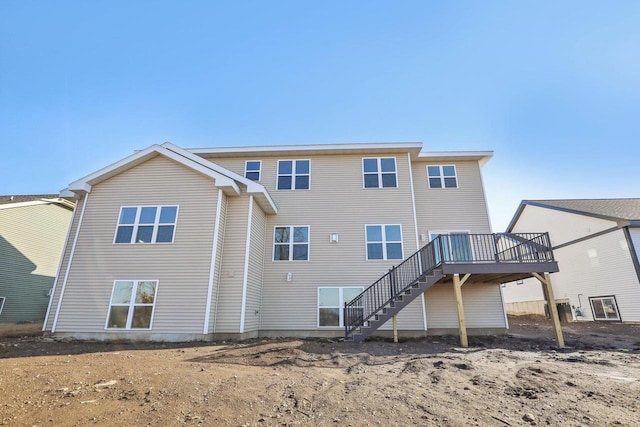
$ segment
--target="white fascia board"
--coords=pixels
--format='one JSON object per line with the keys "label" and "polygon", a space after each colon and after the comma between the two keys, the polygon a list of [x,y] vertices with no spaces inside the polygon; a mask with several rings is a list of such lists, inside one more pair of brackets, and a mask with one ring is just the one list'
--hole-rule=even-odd
{"label": "white fascia board", "polygon": [[39,205],[48,204],[50,204],[42,200],[33,200],[31,201],[21,202],[5,204],[0,205],[0,210],[6,209],[15,208],[25,207]]}
{"label": "white fascia board", "polygon": [[385,142],[381,143],[364,143],[330,144],[290,145],[264,146],[226,147],[204,148],[192,148],[187,150],[195,154],[206,155],[216,155],[222,157],[238,156],[251,154],[256,155],[262,154],[267,155],[272,155],[281,153],[294,154],[298,153],[311,154],[338,154],[361,153],[368,153],[372,154],[384,152],[411,151],[418,152],[422,147],[422,142]]}
{"label": "white fascia board", "polygon": [[443,151],[441,152],[420,152],[418,156],[419,159],[438,161],[464,161],[477,160],[482,167],[493,155],[493,151]]}

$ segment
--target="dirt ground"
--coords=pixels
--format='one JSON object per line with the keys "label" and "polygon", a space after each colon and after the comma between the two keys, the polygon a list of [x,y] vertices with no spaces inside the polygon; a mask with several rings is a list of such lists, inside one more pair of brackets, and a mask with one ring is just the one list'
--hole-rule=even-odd
{"label": "dirt ground", "polygon": [[146,343],[58,342],[41,336],[33,326],[0,328],[0,425],[25,426],[143,425],[316,426],[416,425],[435,426],[640,426],[640,325],[609,323],[563,323],[567,348],[555,349],[550,321],[540,318],[510,317],[510,336],[470,337],[470,348],[460,348],[456,337],[434,337],[395,343],[379,340],[357,344],[332,341],[287,339],[205,343]]}

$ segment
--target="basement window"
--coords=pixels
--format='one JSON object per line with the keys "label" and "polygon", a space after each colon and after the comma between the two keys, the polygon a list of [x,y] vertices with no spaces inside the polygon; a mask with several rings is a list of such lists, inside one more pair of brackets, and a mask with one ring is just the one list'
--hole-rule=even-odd
{"label": "basement window", "polygon": [[158,282],[157,280],[147,280],[143,281],[131,280],[115,281],[110,302],[109,313],[106,326],[107,329],[151,329]]}
{"label": "basement window", "polygon": [[318,287],[318,327],[344,327],[344,304],[352,300],[364,291],[364,287]]}
{"label": "basement window", "polygon": [[589,298],[590,303],[592,308],[593,315],[595,320],[620,320],[619,314],[616,301],[614,296],[605,296],[603,297],[599,297]]}

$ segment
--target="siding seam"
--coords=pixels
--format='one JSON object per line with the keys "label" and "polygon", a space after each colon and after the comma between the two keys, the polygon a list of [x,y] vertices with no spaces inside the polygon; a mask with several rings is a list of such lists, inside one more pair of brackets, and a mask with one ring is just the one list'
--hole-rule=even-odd
{"label": "siding seam", "polygon": [[219,234],[222,197],[222,189],[218,189],[218,197],[216,209],[216,218],[215,222],[212,249],[210,269],[208,288],[205,312],[205,316],[203,330],[203,334],[208,334],[211,306],[211,302],[215,272],[215,268],[217,253]]}
{"label": "siding seam", "polygon": [[242,294],[240,326],[240,333],[244,333],[246,306],[247,292],[248,278],[249,260],[250,252],[251,232],[251,228],[253,220],[252,216],[253,214],[253,195],[250,195],[249,201],[249,205],[247,230],[247,234],[245,248],[245,259],[244,268],[243,285]]}
{"label": "siding seam", "polygon": [[54,319],[52,326],[51,333],[54,333],[56,328],[60,310],[66,286],[74,255],[77,242],[83,219],[85,210],[88,203],[89,193],[87,193],[85,197],[74,239],[66,270],[64,279],[62,285],[60,296],[58,302]]}
{"label": "siding seam", "polygon": [[59,279],[63,263],[64,258],[69,240],[70,235],[71,227],[75,219],[76,214],[77,210],[73,208],[73,213],[69,225],[69,229],[65,238],[65,240],[62,253],[61,254],[57,270],[56,275],[47,308],[42,328],[43,331],[45,331],[49,316],[56,289]]}

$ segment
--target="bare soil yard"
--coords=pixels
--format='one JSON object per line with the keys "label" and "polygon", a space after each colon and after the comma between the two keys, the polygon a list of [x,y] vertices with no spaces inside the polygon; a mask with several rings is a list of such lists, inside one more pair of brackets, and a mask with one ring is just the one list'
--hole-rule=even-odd
{"label": "bare soil yard", "polygon": [[0,425],[24,426],[151,425],[293,426],[297,425],[352,426],[378,425],[489,426],[557,425],[572,426],[640,426],[640,325],[591,323],[563,324],[567,349],[555,349],[550,321],[541,318],[510,318],[511,336],[470,337],[470,348],[460,348],[456,337],[438,337],[400,342],[374,341],[356,344],[319,340],[254,340],[242,342],[192,343],[112,343],[72,341],[58,342],[42,337],[32,326],[0,327]]}

